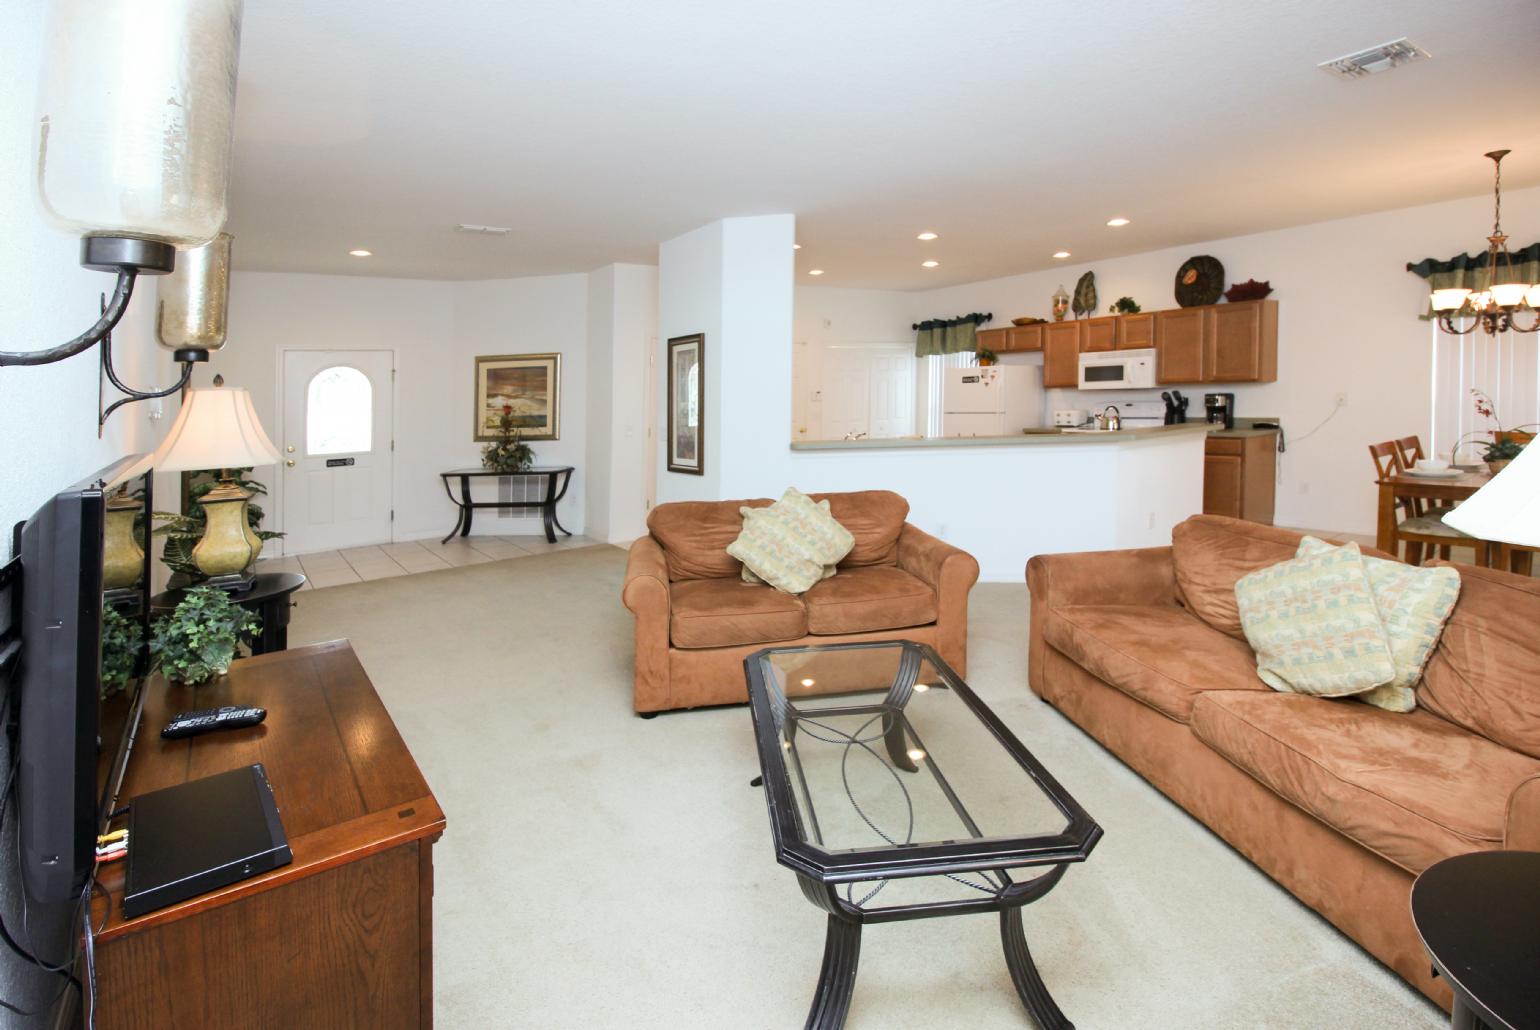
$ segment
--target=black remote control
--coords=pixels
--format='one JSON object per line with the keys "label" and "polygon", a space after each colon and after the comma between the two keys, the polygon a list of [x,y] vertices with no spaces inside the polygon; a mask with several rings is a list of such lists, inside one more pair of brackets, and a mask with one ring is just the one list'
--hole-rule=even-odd
{"label": "black remote control", "polygon": [[163,739],[177,739],[216,730],[246,727],[261,723],[267,715],[265,708],[246,706],[227,706],[219,708],[184,712],[174,717],[161,731]]}

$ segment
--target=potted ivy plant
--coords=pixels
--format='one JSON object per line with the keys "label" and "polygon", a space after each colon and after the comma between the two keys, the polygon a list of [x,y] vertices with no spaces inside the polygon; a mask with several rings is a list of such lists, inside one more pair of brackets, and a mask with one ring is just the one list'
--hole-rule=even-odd
{"label": "potted ivy plant", "polygon": [[984,367],[996,365],[998,359],[996,353],[987,347],[978,349],[976,353],[977,360],[979,365]]}
{"label": "potted ivy plant", "polygon": [[107,604],[102,612],[100,697],[105,698],[126,688],[133,677],[138,657],[143,647],[138,624],[127,618],[113,606]]}
{"label": "potted ivy plant", "polygon": [[172,614],[155,621],[151,646],[153,660],[169,681],[190,686],[203,684],[227,673],[242,637],[258,632],[260,622],[256,615],[231,601],[227,592],[214,587],[202,586],[188,589]]}
{"label": "potted ivy plant", "polygon": [[1502,471],[1513,458],[1517,457],[1525,445],[1513,439],[1502,439],[1491,442],[1486,447],[1483,458],[1493,476]]}

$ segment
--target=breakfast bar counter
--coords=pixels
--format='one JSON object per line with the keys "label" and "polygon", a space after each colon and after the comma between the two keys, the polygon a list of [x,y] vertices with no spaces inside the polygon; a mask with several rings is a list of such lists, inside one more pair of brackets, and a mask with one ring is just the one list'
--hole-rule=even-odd
{"label": "breakfast bar counter", "polygon": [[[1110,430],[1067,430],[1052,428],[1026,430],[1015,435],[952,437],[920,437],[916,436],[805,441],[794,442],[790,445],[793,451],[854,450],[947,447],[1049,446],[1124,443],[1134,440],[1171,437],[1184,434],[1206,433],[1215,428],[1207,423],[1195,421],[1181,424]],[[1245,433],[1245,429],[1219,432]]]}

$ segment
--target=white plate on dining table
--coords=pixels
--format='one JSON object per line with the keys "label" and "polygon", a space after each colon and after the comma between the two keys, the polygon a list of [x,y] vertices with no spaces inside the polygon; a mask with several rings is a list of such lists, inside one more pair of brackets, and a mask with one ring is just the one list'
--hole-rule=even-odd
{"label": "white plate on dining table", "polygon": [[1406,474],[1421,478],[1442,479],[1455,478],[1462,474],[1462,470],[1458,468],[1450,468],[1439,470],[1429,470],[1412,467],[1405,469]]}

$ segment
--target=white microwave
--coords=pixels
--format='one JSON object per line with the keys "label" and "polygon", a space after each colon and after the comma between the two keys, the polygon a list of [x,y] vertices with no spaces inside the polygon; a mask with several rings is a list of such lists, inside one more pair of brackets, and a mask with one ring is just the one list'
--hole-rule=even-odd
{"label": "white microwave", "polygon": [[1080,390],[1150,388],[1156,385],[1155,367],[1156,355],[1155,349],[1136,349],[1132,350],[1090,352],[1079,354],[1079,386]]}

